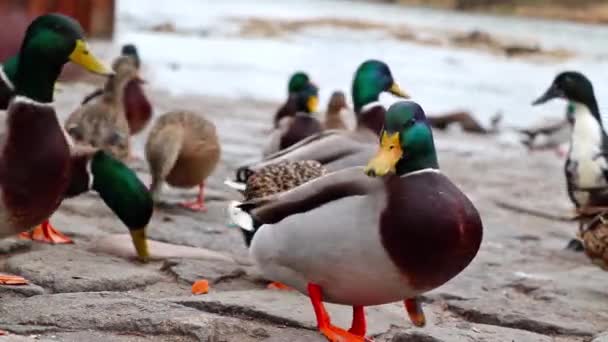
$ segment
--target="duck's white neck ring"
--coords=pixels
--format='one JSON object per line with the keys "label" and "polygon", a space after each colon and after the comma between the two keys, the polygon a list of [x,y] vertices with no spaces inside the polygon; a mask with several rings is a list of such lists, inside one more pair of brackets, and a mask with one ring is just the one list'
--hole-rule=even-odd
{"label": "duck's white neck ring", "polygon": [[407,177],[425,173],[440,173],[442,172],[438,169],[432,168],[427,168],[419,170],[418,170],[407,173],[400,176],[400,178],[405,178]]}
{"label": "duck's white neck ring", "polygon": [[2,68],[0,66],[0,77],[5,84],[12,90],[14,91],[14,86],[13,84],[8,77]]}

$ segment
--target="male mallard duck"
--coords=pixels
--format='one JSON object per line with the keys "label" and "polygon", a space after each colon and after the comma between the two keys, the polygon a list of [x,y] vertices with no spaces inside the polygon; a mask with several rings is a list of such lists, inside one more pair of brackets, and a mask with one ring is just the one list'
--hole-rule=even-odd
{"label": "male mallard duck", "polygon": [[[608,206],[608,137],[604,130],[598,106],[591,83],[582,73],[569,71],[560,73],[546,92],[532,104],[535,105],[541,104],[555,98],[565,98],[571,103],[573,110],[573,124],[570,146],[565,164],[565,172],[568,194],[577,211],[585,212],[590,208]],[[573,240],[568,244],[568,248],[581,251],[583,247],[579,240]]]}
{"label": "male mallard duck", "polygon": [[380,94],[384,92],[389,92],[399,97],[408,98],[409,96],[399,88],[393,79],[390,69],[385,63],[377,60],[368,60],[361,64],[356,71],[352,86],[352,93],[355,113],[357,120],[357,128],[353,131],[341,131],[337,130],[323,132],[305,139],[294,145],[269,156],[254,165],[243,166],[237,170],[237,181],[243,181],[238,177],[243,168],[255,171],[262,167],[283,160],[315,160],[320,162],[331,172],[347,167],[364,165],[374,153],[376,143],[383,124],[385,109],[382,104],[378,102]]}
{"label": "male mallard duck", "polygon": [[343,110],[348,109],[345,94],[341,91],[334,91],[331,96],[327,107],[324,124],[324,130],[338,129],[343,130],[347,129],[346,123],[343,121],[342,114]]}
{"label": "male mallard duck", "polygon": [[158,118],[150,132],[145,148],[145,153],[152,175],[152,182],[150,189],[157,200],[164,180],[173,187],[188,188],[199,185],[199,194],[196,201],[183,203],[183,206],[196,211],[206,211],[204,200],[204,184],[206,179],[216,167],[220,157],[220,147],[214,124],[197,113],[186,111],[173,111],[165,114]]}
{"label": "male mallard duck", "polygon": [[272,133],[269,143],[265,149],[263,155],[266,156],[288,147],[306,138],[322,131],[322,126],[318,119],[312,116],[317,111],[318,99],[318,89],[314,84],[309,84],[301,90],[291,95],[291,98],[295,105],[296,114],[292,116],[288,116],[281,119],[279,123],[279,127]]}
{"label": "male mallard duck", "polygon": [[[129,79],[124,87],[122,99],[123,99],[123,107],[129,127],[130,135],[134,135],[142,131],[148,124],[152,116],[152,107],[142,87],[144,81],[134,73],[133,78]],[[125,63],[130,62],[138,72],[141,62],[136,47],[132,44],[127,44],[122,47],[121,56],[115,60],[114,65],[118,63]],[[103,94],[103,90],[99,89],[84,98],[82,102],[83,105],[95,98]]]}
{"label": "male mallard duck", "polygon": [[[239,219],[241,226],[260,227],[252,240],[250,253],[265,277],[285,284],[309,295],[316,315],[319,330],[331,341],[362,341],[365,334],[364,306],[377,305],[404,299],[412,321],[419,326],[426,321],[416,296],[440,286],[461,272],[477,254],[482,238],[482,222],[474,205],[439,169],[431,130],[421,107],[413,102],[400,102],[391,106],[386,113],[386,123],[381,134],[380,149],[366,167],[353,167],[325,175],[289,191],[243,203],[239,207],[249,213],[250,221]],[[321,301],[324,301],[353,306],[353,324],[348,332],[332,325]]]}
{"label": "male mallard duck", "polygon": [[302,90],[308,85],[312,84],[307,74],[300,71],[293,74],[290,78],[288,84],[288,97],[285,103],[280,107],[275,115],[274,120],[274,128],[278,128],[281,120],[286,117],[293,117],[298,111],[297,107],[296,100],[293,95]]}
{"label": "male mallard duck", "polygon": [[104,88],[103,95],[95,98],[80,107],[69,116],[65,123],[65,129],[77,144],[86,144],[104,149],[117,158],[125,161],[130,154],[129,127],[124,110],[123,101],[126,84],[137,77],[137,71],[131,58],[127,57],[121,57],[115,61],[113,67],[115,74],[109,77]]}
{"label": "male mallard duck", "polygon": [[[28,27],[20,49],[18,66],[15,77],[13,97],[5,114],[4,127],[0,130],[4,147],[1,153],[0,164],[0,188],[3,194],[0,200],[0,213],[5,218],[0,226],[0,238],[25,231],[47,219],[58,207],[69,185],[71,166],[70,147],[52,106],[54,85],[65,63],[69,60],[84,67],[90,71],[105,74],[107,69],[89,52],[82,29],[77,22],[66,16],[55,14],[47,14],[37,18]],[[16,278],[12,276],[0,276],[0,282],[14,283]]]}

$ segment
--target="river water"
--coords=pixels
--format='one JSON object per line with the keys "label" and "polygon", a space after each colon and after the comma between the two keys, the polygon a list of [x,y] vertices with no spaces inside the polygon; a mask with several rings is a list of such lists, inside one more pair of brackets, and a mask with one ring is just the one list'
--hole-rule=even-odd
{"label": "river water", "polygon": [[[287,77],[296,69],[306,70],[321,89],[321,103],[325,102],[334,89],[349,90],[353,72],[360,62],[369,58],[380,58],[389,64],[397,81],[429,112],[457,109],[469,109],[484,122],[497,112],[502,111],[508,124],[522,125],[536,122],[547,116],[563,116],[564,102],[556,101],[539,108],[529,106],[531,101],[545,90],[557,72],[568,69],[582,71],[593,81],[602,111],[608,114],[608,27],[523,18],[491,16],[354,1],[320,0],[282,1],[260,0],[207,1],[199,0],[177,0],[152,2],[144,0],[119,0],[116,43],[135,42],[138,46],[147,70],[146,77],[152,86],[179,94],[192,94],[279,101],[285,97]],[[286,20],[324,18],[353,19],[391,25],[404,25],[420,35],[429,32],[464,32],[479,30],[510,40],[536,43],[544,49],[566,49],[575,53],[575,57],[565,60],[535,60],[505,57],[483,51],[447,46],[437,46],[397,40],[380,30],[357,30],[327,26],[312,27],[275,36],[250,36],[238,34],[242,24],[233,19],[245,19],[250,17]],[[150,26],[172,22],[177,32],[151,32]]]}

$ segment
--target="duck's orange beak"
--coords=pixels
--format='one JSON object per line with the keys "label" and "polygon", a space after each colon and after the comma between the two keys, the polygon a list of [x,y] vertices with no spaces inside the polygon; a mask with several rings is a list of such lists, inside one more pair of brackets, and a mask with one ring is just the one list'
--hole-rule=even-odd
{"label": "duck's orange beak", "polygon": [[365,168],[365,173],[369,176],[373,177],[378,176],[384,176],[390,173],[396,173],[396,165],[403,155],[403,151],[401,147],[399,131],[390,135],[385,131],[383,131],[381,139],[380,148],[375,157],[371,159]]}

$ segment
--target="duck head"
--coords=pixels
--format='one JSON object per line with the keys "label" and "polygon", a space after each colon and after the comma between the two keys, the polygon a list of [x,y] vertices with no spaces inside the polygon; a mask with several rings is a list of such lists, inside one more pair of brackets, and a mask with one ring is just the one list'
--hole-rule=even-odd
{"label": "duck head", "polygon": [[54,85],[65,63],[70,61],[83,67],[90,72],[106,75],[111,73],[90,51],[86,42],[82,28],[74,19],[60,14],[47,14],[38,17],[29,25],[20,49],[18,66],[15,78],[15,91],[17,95],[23,95],[41,102],[52,102]]}
{"label": "duck head", "polygon": [[573,71],[566,71],[557,75],[551,85],[543,95],[533,102],[533,105],[537,105],[545,103],[550,100],[557,98],[565,99],[573,103],[579,103],[585,105],[589,110],[598,120],[600,119],[598,106],[596,100],[592,84],[582,73]]}
{"label": "duck head", "polygon": [[359,113],[364,106],[373,102],[378,101],[379,95],[383,92],[389,92],[396,96],[404,98],[409,98],[408,94],[400,88],[394,80],[390,69],[384,62],[376,60],[367,60],[359,66],[355,73],[352,85],[352,93],[355,112]]}
{"label": "duck head", "polygon": [[328,110],[327,108],[328,113],[339,113],[342,109],[346,109],[349,107],[348,106],[344,92],[340,91],[334,91],[331,96],[328,105]]}
{"label": "duck head", "polygon": [[428,123],[423,109],[416,103],[412,101],[402,101],[391,105],[385,115],[385,126],[381,132],[380,147],[375,157],[371,159],[365,168],[365,173],[371,177],[384,176],[391,174],[401,175],[418,170],[429,168],[438,169],[438,163],[431,129]]}
{"label": "duck head", "polygon": [[305,73],[306,72],[298,71],[291,76],[288,83],[288,94],[293,94],[298,92],[302,90],[308,85],[312,83],[309,78],[309,76]]}
{"label": "duck head", "polygon": [[124,56],[131,57],[135,63],[136,68],[139,68],[140,64],[140,59],[137,48],[134,44],[126,44],[122,46],[121,51],[121,55]]}
{"label": "duck head", "polygon": [[318,89],[313,83],[309,83],[299,91],[293,94],[294,98],[295,96],[297,111],[299,112],[310,113],[308,114],[317,112],[318,106]]}

